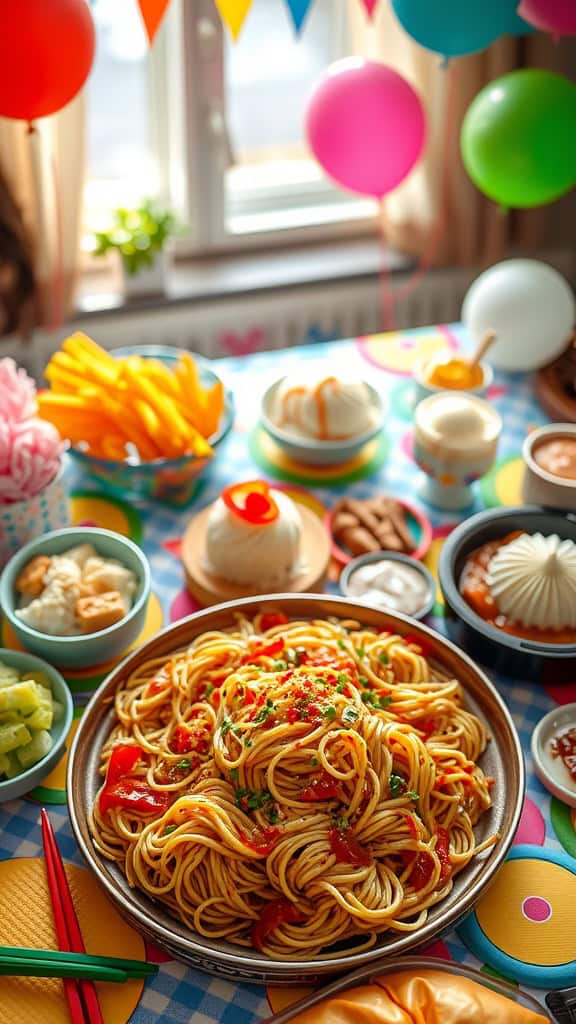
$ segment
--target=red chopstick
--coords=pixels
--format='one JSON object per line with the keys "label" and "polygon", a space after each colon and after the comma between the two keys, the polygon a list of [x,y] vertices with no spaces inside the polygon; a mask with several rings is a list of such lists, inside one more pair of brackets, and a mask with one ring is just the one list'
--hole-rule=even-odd
{"label": "red chopstick", "polygon": [[[46,811],[42,809],[41,813],[42,833],[48,883],[52,904],[55,926],[60,951],[82,953],[86,952],[64,867],[53,829]],[[88,980],[63,979],[67,999],[73,1024],[105,1024],[102,1015],[94,983]]]}

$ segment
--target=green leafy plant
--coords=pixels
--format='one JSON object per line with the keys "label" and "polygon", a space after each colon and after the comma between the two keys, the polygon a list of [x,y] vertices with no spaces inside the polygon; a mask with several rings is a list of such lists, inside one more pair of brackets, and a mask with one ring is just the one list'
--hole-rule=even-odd
{"label": "green leafy plant", "polygon": [[103,256],[113,249],[120,253],[126,273],[132,276],[151,266],[155,258],[162,250],[175,229],[175,218],[171,212],[157,208],[152,200],[146,200],[138,207],[134,209],[119,208],[113,211],[113,224],[109,230],[94,232],[94,256]]}

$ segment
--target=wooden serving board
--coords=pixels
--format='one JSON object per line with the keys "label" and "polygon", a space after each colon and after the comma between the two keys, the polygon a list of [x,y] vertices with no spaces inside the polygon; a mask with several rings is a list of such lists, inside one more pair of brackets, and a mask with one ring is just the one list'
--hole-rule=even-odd
{"label": "wooden serving board", "polygon": [[[185,571],[186,585],[191,594],[201,605],[206,606],[261,594],[261,587],[235,583],[210,574],[204,566],[206,543],[207,522],[211,506],[201,511],[190,523],[183,537],[181,556]],[[303,505],[297,505],[302,521],[301,557],[305,570],[277,589],[285,593],[321,592],[327,574],[331,551],[330,537],[324,525],[315,513]]]}

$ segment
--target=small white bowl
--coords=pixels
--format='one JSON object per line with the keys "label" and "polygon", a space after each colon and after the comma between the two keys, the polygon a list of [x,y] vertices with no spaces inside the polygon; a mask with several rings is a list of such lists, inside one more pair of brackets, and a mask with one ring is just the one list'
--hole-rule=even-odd
{"label": "small white bowl", "polygon": [[572,808],[576,808],[576,782],[572,781],[568,772],[560,757],[554,758],[551,751],[551,741],[555,736],[571,727],[576,727],[576,702],[555,708],[541,719],[534,730],[531,742],[531,750],[535,773],[542,783],[553,795]]}
{"label": "small white bowl", "polygon": [[367,443],[375,438],[382,431],[385,410],[383,398],[368,382],[364,382],[370,394],[370,403],[374,412],[374,425],[362,434],[349,438],[330,441],[323,441],[297,435],[276,426],[271,418],[275,394],[286,378],[280,378],[269,387],[262,398],[261,411],[261,422],[263,427],[289,457],[302,464],[313,465],[337,465],[352,459]]}

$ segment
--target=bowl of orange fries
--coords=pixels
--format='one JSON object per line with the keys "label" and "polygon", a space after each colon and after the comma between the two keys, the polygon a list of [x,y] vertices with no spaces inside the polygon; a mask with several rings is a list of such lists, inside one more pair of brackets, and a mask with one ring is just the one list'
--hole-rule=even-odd
{"label": "bowl of orange fries", "polygon": [[179,505],[187,504],[194,495],[198,477],[209,467],[217,446],[230,431],[234,416],[234,399],[207,360],[181,349],[154,345],[144,345],[107,351],[85,335],[77,332],[63,342],[60,350],[53,355],[45,371],[49,387],[38,394],[39,415],[53,424],[70,444],[69,454],[109,491],[133,500],[157,500]]}

